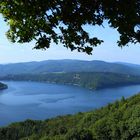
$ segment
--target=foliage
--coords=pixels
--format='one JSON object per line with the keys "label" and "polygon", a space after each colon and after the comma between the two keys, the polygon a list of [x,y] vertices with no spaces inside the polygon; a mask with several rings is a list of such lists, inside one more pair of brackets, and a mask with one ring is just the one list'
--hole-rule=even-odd
{"label": "foliage", "polygon": [[79,0],[55,0],[51,1],[47,0],[29,0],[31,1],[25,0],[26,1],[20,0],[0,0],[0,12],[4,17],[5,20],[8,24],[10,28],[7,33],[7,37],[14,42],[16,41],[21,43],[28,42],[35,40],[36,42],[35,48],[40,49],[44,48],[45,49],[50,47],[50,43],[53,42],[57,44],[60,42],[66,47],[72,50],[76,50],[84,52],[91,54],[92,50],[92,46],[96,46],[102,43],[103,41],[95,36],[94,37],[90,37],[88,32],[84,29],[84,25],[98,26],[102,26],[102,25],[105,20],[108,22],[109,26],[117,30],[120,34],[120,38],[118,42],[118,46],[124,46],[130,42],[135,43],[140,42],[140,0],[113,0],[115,1],[109,0],[85,0],[87,1]]}
{"label": "foliage", "polygon": [[24,122],[15,123],[10,125],[6,127],[0,128],[0,139],[3,140],[117,140],[140,139],[140,101],[140,94],[139,94],[127,99],[126,100],[123,96],[121,101],[116,101],[116,102],[100,109],[89,112],[84,113],[80,113],[73,115],[61,116],[43,121],[39,121],[27,120]]}

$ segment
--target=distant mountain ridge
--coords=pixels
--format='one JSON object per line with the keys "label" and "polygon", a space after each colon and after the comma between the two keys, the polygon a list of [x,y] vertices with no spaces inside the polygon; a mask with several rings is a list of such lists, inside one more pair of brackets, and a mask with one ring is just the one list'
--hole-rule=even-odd
{"label": "distant mountain ridge", "polygon": [[51,73],[62,72],[66,73],[71,72],[108,72],[124,74],[139,75],[140,75],[140,65],[131,64],[123,63],[117,63],[119,62],[113,63],[107,62],[95,60],[91,61],[79,60],[75,60],[66,59],[62,60],[49,60],[37,62],[27,62],[21,63],[5,64],[1,64],[0,66],[0,70],[2,77],[3,75],[16,74],[42,74]]}

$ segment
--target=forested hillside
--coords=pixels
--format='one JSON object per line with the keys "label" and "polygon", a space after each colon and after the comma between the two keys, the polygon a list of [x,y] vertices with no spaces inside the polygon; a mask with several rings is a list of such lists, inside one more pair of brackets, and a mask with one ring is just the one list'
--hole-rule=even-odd
{"label": "forested hillside", "polygon": [[69,115],[43,121],[36,121],[28,120],[24,122],[16,123],[12,124],[8,127],[0,128],[0,140],[133,140],[139,140],[140,138],[140,94],[139,94],[127,99],[125,99],[122,97],[121,101],[117,101],[114,103],[100,109],[94,111],[83,113],[79,113],[75,115]]}
{"label": "forested hillside", "polygon": [[139,75],[140,75],[140,66],[138,65],[122,63],[112,63],[101,61],[91,61],[73,60],[45,60],[47,61],[36,62],[32,62],[20,63],[10,64],[0,65],[0,67],[1,75],[16,74],[45,74],[55,72],[108,72],[124,74]]}
{"label": "forested hillside", "polygon": [[110,73],[104,72],[79,72],[75,73],[75,72],[73,73],[58,73],[40,74],[35,74],[37,75],[31,74],[13,75],[9,75],[2,77],[0,77],[0,80],[7,80],[28,81],[35,81],[52,83],[65,84],[74,85],[83,87],[91,89],[99,89],[116,87],[128,85],[131,85],[140,84],[140,76],[136,76],[123,74]]}

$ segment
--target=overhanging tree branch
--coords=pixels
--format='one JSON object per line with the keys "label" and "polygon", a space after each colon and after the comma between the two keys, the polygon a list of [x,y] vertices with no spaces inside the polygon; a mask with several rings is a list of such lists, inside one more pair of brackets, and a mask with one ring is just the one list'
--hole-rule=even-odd
{"label": "overhanging tree branch", "polygon": [[[128,44],[129,42],[134,43],[140,42],[140,0],[85,0],[87,1],[81,0],[51,0],[53,1],[45,0],[17,0],[10,1],[8,0],[0,0],[0,12],[3,16],[5,20],[9,25],[9,29],[7,33],[7,37],[14,42],[21,42],[19,43],[30,42],[36,38],[36,44],[35,49],[45,48],[49,48],[52,41],[58,44],[58,42],[62,43],[64,47],[70,48],[72,50],[77,50],[80,52],[85,52],[90,55],[94,46],[100,45],[103,41],[95,36],[91,38],[88,33],[81,27],[86,24],[94,26],[98,25],[102,26],[104,20],[107,20],[110,27],[117,29],[120,34],[120,38],[118,41],[118,45],[122,47]],[[135,31],[136,26],[139,28]]]}

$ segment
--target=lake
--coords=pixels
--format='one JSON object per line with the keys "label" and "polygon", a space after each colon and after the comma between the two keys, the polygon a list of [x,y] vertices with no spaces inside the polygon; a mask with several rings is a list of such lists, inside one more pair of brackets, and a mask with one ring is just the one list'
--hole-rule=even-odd
{"label": "lake", "polygon": [[80,87],[64,85],[34,82],[4,81],[8,86],[8,89],[0,91],[0,125],[2,126],[10,124],[12,122],[22,121],[28,119],[33,119],[37,120],[42,119],[40,120],[45,119],[53,117],[60,115],[69,114],[73,114],[79,112],[83,112],[92,110],[106,105],[109,103],[113,102],[118,99],[121,99],[123,95],[125,97],[129,97],[139,92],[140,90],[140,85],[127,86],[123,87],[108,89],[104,89],[96,91],[85,89]]}

